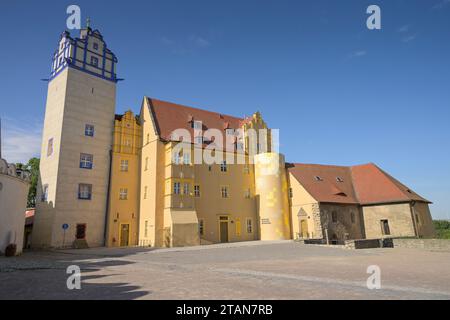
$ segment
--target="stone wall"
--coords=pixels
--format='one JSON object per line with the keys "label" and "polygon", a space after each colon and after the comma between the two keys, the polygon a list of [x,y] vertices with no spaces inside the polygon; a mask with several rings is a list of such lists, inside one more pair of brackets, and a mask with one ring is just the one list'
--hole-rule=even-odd
{"label": "stone wall", "polygon": [[420,239],[414,238],[406,239],[408,238],[398,239],[393,238],[393,242],[394,248],[415,248],[432,250],[443,251],[450,251],[450,239]]}
{"label": "stone wall", "polygon": [[[351,239],[360,239],[364,238],[362,230],[362,219],[360,209],[358,205],[334,204],[327,204],[321,203],[320,206],[321,223],[323,230],[328,230],[328,236],[331,244],[332,240],[338,240],[338,243],[343,243],[344,240]],[[332,214],[334,211],[337,216],[337,221],[333,223]],[[325,232],[322,236],[325,237]],[[353,221],[352,218],[352,213],[353,215]]]}

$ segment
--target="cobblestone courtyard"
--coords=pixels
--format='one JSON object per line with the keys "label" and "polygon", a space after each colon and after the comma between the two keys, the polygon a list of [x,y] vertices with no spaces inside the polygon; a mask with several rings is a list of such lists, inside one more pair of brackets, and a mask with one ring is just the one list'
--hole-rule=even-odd
{"label": "cobblestone courtyard", "polygon": [[[450,299],[450,252],[439,252],[411,249],[384,249],[350,250],[317,246],[307,246],[290,242],[255,242],[186,248],[160,249],[127,248],[121,249],[110,249],[106,248],[44,252],[29,252],[15,258],[0,257],[0,299],[291,299]],[[68,290],[66,284],[67,277],[66,268],[70,265],[79,265],[82,271],[82,281],[81,290]],[[369,265],[378,265],[381,269],[381,290],[368,290],[365,282],[369,276],[366,272]]]}

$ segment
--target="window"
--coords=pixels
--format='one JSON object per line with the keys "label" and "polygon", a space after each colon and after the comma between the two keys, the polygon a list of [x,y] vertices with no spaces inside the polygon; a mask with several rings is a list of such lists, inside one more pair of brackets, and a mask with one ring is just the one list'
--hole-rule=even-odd
{"label": "window", "polygon": [[180,194],[180,182],[175,182],[174,185],[174,194]]}
{"label": "window", "polygon": [[128,160],[121,160],[120,169],[123,172],[128,172],[128,168],[129,162]]}
{"label": "window", "polygon": [[212,171],[212,167],[210,164],[208,167],[208,171],[211,172]]}
{"label": "window", "polygon": [[93,165],[93,155],[89,154],[81,154],[80,157],[80,168],[87,169],[92,169]]}
{"label": "window", "polygon": [[353,212],[351,212],[351,221],[354,225],[355,221],[355,213]]}
{"label": "window", "polygon": [[244,193],[244,197],[247,199],[249,199],[251,196],[251,191],[250,189],[246,189]]}
{"label": "window", "polygon": [[199,219],[199,232],[200,236],[203,236],[204,234],[205,229],[204,228],[204,221],[203,219]]}
{"label": "window", "polygon": [[250,170],[249,165],[245,164],[247,165],[244,165],[244,172],[245,174],[249,174],[250,172]]}
{"label": "window", "polygon": [[323,181],[323,179],[319,176],[315,176],[315,180],[318,181]]}
{"label": "window", "polygon": [[146,220],[144,224],[144,237],[148,237],[148,221]]}
{"label": "window", "polygon": [[252,232],[253,234],[253,227],[252,220],[251,218],[247,218],[246,221],[246,227],[247,233],[251,234]]}
{"label": "window", "polygon": [[417,214],[415,215],[416,219],[416,223],[419,224],[420,224],[419,215]]}
{"label": "window", "polygon": [[236,150],[238,151],[242,151],[244,150],[244,146],[242,142],[237,142],[236,145]]}
{"label": "window", "polygon": [[228,187],[224,186],[222,186],[221,189],[221,194],[222,198],[228,198],[229,194],[228,193]]}
{"label": "window", "polygon": [[125,139],[125,146],[129,147],[130,145],[131,147],[131,140],[129,139]]}
{"label": "window", "polygon": [[92,194],[92,185],[88,184],[79,184],[79,188],[78,199],[85,200],[91,200]]}
{"label": "window", "polygon": [[344,182],[344,180],[340,177],[336,177],[336,181],[339,182]]}
{"label": "window", "polygon": [[228,128],[225,130],[227,135],[234,135],[235,132],[234,129],[230,128]]}
{"label": "window", "polygon": [[183,164],[188,165],[190,164],[190,153],[184,153],[183,156]]}
{"label": "window", "polygon": [[181,160],[180,162],[180,154],[178,153],[174,153],[173,158],[173,164],[177,165],[180,164]]}
{"label": "window", "polygon": [[98,43],[93,43],[93,48],[94,50],[98,50],[98,47],[99,49]]}
{"label": "window", "polygon": [[144,189],[144,193],[143,198],[146,199],[147,199],[147,186],[145,186]]}
{"label": "window", "polygon": [[381,220],[380,223],[381,223],[382,235],[390,235],[390,231],[389,224],[388,220]]}
{"label": "window", "polygon": [[196,197],[200,197],[200,187],[199,185],[195,185],[194,188],[194,196]]}
{"label": "window", "polygon": [[199,130],[203,129],[202,128],[202,122],[200,121],[192,121],[191,124],[191,128]]}
{"label": "window", "polygon": [[91,65],[94,65],[92,66],[98,67],[98,59],[97,57],[93,57],[92,55],[91,60]]}
{"label": "window", "polygon": [[227,172],[227,166],[226,161],[222,161],[221,166],[220,164],[221,172]]}
{"label": "window", "polygon": [[150,136],[148,133],[146,137],[146,142],[147,144],[150,143]]}
{"label": "window", "polygon": [[119,195],[119,199],[122,200],[127,200],[128,190],[127,188],[120,188]]}
{"label": "window", "polygon": [[293,189],[291,188],[289,188],[289,198],[293,198]]}
{"label": "window", "polygon": [[76,239],[78,240],[82,240],[86,238],[86,224],[77,224],[76,227]]}
{"label": "window", "polygon": [[48,185],[44,185],[43,188],[42,192],[41,201],[43,202],[47,201],[48,197]]}
{"label": "window", "polygon": [[85,136],[93,137],[94,135],[94,126],[89,124],[86,124],[85,127]]}
{"label": "window", "polygon": [[333,223],[337,223],[338,217],[337,218],[337,213],[336,211],[332,211],[332,221]]}
{"label": "window", "polygon": [[50,138],[48,141],[47,156],[51,156],[53,153],[53,138]]}
{"label": "window", "polygon": [[184,183],[183,186],[183,194],[185,195],[189,195],[189,183]]}
{"label": "window", "polygon": [[195,143],[198,144],[203,144],[203,136],[196,136],[195,139]]}
{"label": "window", "polygon": [[145,169],[143,170],[147,171],[148,169],[148,157],[146,157],[145,160]]}

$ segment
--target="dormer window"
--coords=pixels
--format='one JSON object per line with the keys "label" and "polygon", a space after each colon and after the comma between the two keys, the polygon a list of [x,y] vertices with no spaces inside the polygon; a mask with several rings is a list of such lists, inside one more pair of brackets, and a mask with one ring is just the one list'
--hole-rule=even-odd
{"label": "dormer window", "polygon": [[344,180],[340,177],[336,177],[336,181],[339,182],[344,182]]}
{"label": "dormer window", "polygon": [[315,176],[315,180],[318,181],[323,181],[323,179],[319,176]]}
{"label": "dormer window", "polygon": [[202,122],[200,121],[192,121],[191,124],[191,128],[201,130],[202,128]]}

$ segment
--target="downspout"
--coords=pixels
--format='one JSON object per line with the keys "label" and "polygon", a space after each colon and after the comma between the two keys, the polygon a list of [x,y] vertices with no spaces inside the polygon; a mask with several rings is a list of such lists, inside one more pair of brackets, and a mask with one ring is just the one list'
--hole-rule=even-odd
{"label": "downspout", "polygon": [[109,208],[110,192],[111,185],[112,165],[112,149],[110,149],[109,154],[109,164],[108,183],[107,189],[106,206],[105,220],[104,237],[104,241],[103,246],[107,247],[106,246],[107,242],[108,219]]}

